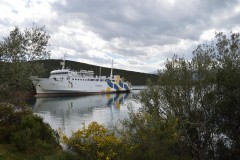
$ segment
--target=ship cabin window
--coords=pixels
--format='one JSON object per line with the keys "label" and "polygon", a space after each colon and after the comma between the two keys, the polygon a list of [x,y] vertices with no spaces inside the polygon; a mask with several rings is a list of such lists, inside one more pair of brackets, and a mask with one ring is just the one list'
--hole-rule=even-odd
{"label": "ship cabin window", "polygon": [[71,79],[74,80],[74,78]]}
{"label": "ship cabin window", "polygon": [[58,72],[56,73],[51,73],[51,75],[57,75],[62,74],[60,75],[64,74],[68,74],[68,72]]}

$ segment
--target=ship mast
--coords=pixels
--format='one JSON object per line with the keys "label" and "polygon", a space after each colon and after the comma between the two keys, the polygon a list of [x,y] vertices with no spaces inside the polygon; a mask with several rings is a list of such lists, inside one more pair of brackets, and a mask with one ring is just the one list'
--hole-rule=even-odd
{"label": "ship mast", "polygon": [[60,63],[62,66],[62,70],[65,69],[65,60],[66,54],[64,54],[63,59],[64,60]]}
{"label": "ship mast", "polygon": [[99,79],[101,76],[101,67],[100,65],[99,74]]}
{"label": "ship mast", "polygon": [[113,58],[112,60],[111,72],[110,76],[111,78],[111,82],[113,78]]}

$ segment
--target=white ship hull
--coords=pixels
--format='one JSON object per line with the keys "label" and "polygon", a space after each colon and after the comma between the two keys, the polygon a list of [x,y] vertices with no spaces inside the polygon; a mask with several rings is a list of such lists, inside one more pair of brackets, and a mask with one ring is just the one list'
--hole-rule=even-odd
{"label": "white ship hull", "polygon": [[36,89],[36,92],[38,95],[43,94],[89,94],[118,92],[127,92],[131,91],[131,89],[128,85],[127,83],[121,82],[117,84],[118,83],[107,81],[83,81],[75,80],[69,81],[65,79],[57,81],[53,79],[47,78],[34,78],[36,79],[32,79],[32,81]]}

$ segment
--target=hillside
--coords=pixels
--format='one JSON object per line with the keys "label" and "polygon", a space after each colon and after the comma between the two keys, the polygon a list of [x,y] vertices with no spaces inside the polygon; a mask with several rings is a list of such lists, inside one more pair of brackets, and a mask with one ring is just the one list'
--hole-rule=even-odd
{"label": "hillside", "polygon": [[[131,85],[146,85],[146,83],[147,79],[151,79],[152,81],[156,81],[158,77],[157,75],[144,73],[131,71],[122,70],[118,69],[114,69],[113,72],[114,75],[120,75],[125,78],[125,81],[129,81],[133,84]],[[66,60],[65,63],[66,68],[71,68],[69,69],[78,71],[82,69],[86,70],[90,70],[94,71],[95,75],[99,75],[100,66],[97,66],[84,63]],[[49,74],[52,70],[61,68],[60,63],[63,60],[55,60],[52,59],[48,60],[39,60],[39,62],[44,64],[44,67],[46,70],[44,77],[49,77]],[[101,68],[101,75],[108,76],[110,75],[110,68],[102,67]]]}

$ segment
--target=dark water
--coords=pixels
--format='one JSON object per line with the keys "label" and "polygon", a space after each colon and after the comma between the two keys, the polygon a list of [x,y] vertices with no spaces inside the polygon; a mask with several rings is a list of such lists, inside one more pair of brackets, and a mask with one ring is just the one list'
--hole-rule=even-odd
{"label": "dark water", "polygon": [[52,128],[55,129],[61,128],[66,135],[71,135],[72,131],[76,131],[77,129],[82,128],[84,122],[87,125],[92,122],[95,121],[105,126],[110,129],[120,120],[124,119],[128,117],[128,106],[132,105],[135,109],[139,108],[140,104],[136,100],[135,98],[139,91],[135,90],[131,93],[113,94],[96,95],[79,97],[66,97],[44,98],[39,98],[33,99],[28,102],[34,113],[35,113],[43,117],[45,122],[49,123]]}

